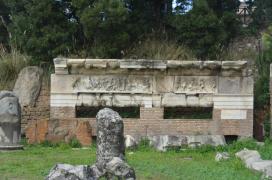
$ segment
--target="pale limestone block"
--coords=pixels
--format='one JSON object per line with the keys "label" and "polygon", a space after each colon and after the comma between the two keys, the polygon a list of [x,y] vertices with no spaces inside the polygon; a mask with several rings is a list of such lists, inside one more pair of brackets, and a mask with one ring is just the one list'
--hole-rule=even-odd
{"label": "pale limestone block", "polygon": [[241,86],[240,81],[241,83],[241,78],[239,77],[219,77],[219,84],[218,93],[227,94],[240,94],[241,92]]}
{"label": "pale limestone block", "polygon": [[203,67],[210,69],[217,69],[221,67],[222,63],[221,61],[204,61],[203,63]]}
{"label": "pale limestone block", "polygon": [[206,94],[208,95],[204,94],[199,94],[199,106],[202,107],[212,107],[213,105],[213,99],[212,94]]}
{"label": "pale limestone block", "polygon": [[181,66],[181,67],[186,68],[200,68],[201,65],[202,67],[203,62],[201,61],[182,61]]}
{"label": "pale limestone block", "polygon": [[68,72],[67,59],[65,58],[55,58],[54,61],[55,70],[55,74],[68,74]]}
{"label": "pale limestone block", "polygon": [[161,104],[162,99],[161,95],[152,95],[152,106],[155,107],[161,107],[161,106],[162,102]]}
{"label": "pale limestone block", "polygon": [[104,94],[103,95],[102,94],[100,98],[99,102],[100,100],[100,105],[103,106],[112,106],[112,102],[113,96],[112,95]]}
{"label": "pale limestone block", "polygon": [[173,76],[156,76],[156,92],[160,93],[173,92],[174,88],[173,90],[174,86],[174,81],[175,77]]}
{"label": "pale limestone block", "polygon": [[[114,106],[121,107],[125,107],[132,106],[133,102],[132,104],[132,97],[129,95],[113,95],[112,104]],[[134,103],[136,102],[134,101],[133,101]]]}
{"label": "pale limestone block", "polygon": [[132,59],[134,60],[124,60],[120,61],[120,68],[127,69],[166,69],[166,63],[165,61],[157,60],[147,60],[149,61],[142,59],[137,59],[139,60]]}
{"label": "pale limestone block", "polygon": [[241,92],[243,94],[253,94],[254,92],[253,93],[254,87],[254,82],[253,77],[244,77],[243,79],[242,77],[241,89],[242,87]]}
{"label": "pale limestone block", "polygon": [[152,108],[152,96],[145,96],[144,98],[143,96],[142,103],[143,103],[145,108]]}
{"label": "pale limestone block", "polygon": [[240,120],[247,119],[247,110],[222,110],[221,113],[221,119],[223,120],[227,120],[231,119],[236,120]]}
{"label": "pale limestone block", "polygon": [[99,106],[100,104],[100,99],[99,95],[87,94],[81,94],[78,96],[80,96],[82,100],[82,104],[80,105],[91,106]]}
{"label": "pale limestone block", "polygon": [[189,97],[188,95],[186,99],[187,105],[187,106],[198,107],[200,105],[199,101],[199,97],[191,95],[189,95]]}
{"label": "pale limestone block", "polygon": [[66,94],[58,93],[60,94],[51,93],[50,98],[50,106],[53,107],[74,107],[78,104],[81,104],[82,102],[80,98],[82,97],[79,97],[75,94]]}
{"label": "pale limestone block", "polygon": [[253,96],[249,95],[224,95],[226,96],[220,95],[222,96],[215,96],[213,97],[214,107],[216,109],[253,109]]}
{"label": "pale limestone block", "polygon": [[222,61],[222,69],[229,69],[240,70],[244,68],[247,64],[247,61]]}
{"label": "pale limestone block", "polygon": [[167,93],[163,95],[162,100],[162,106],[167,107],[185,106],[186,106],[186,98],[184,94],[177,94],[171,93]]}
{"label": "pale limestone block", "polygon": [[179,68],[181,66],[182,62],[183,61],[169,60],[167,62],[167,68]]}

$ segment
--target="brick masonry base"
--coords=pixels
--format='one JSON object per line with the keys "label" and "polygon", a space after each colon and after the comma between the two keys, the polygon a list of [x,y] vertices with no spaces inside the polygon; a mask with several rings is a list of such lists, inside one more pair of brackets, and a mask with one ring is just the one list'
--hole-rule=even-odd
{"label": "brick masonry base", "polygon": [[[221,120],[221,109],[214,109],[213,114],[213,118],[208,120],[198,119],[199,120],[181,119],[163,119],[163,108],[141,108],[140,113],[140,119],[124,119],[124,134],[140,137],[138,136],[168,135],[236,135],[240,137],[252,137],[253,127],[253,110],[247,110],[247,119],[243,120]],[[83,139],[87,136],[96,136],[96,122],[95,118],[77,118],[63,117],[61,118],[58,114],[57,118],[51,117],[48,134],[49,140],[55,141],[58,140],[66,140],[74,134],[74,132],[79,132],[78,127],[80,122],[84,122],[89,124],[91,128],[92,134],[86,133],[87,132],[86,128],[84,133],[82,129],[77,137],[81,137]],[[57,110],[61,110],[62,114],[67,114],[71,113],[72,109],[67,108],[59,109]],[[65,110],[70,112],[65,113]]]}

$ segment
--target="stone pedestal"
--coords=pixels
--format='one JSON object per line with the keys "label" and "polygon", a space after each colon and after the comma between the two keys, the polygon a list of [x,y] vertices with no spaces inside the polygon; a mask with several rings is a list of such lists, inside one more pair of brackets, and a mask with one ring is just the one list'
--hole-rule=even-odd
{"label": "stone pedestal", "polygon": [[19,101],[17,97],[11,92],[7,91],[1,91],[0,94],[0,150],[9,150],[22,149],[22,145],[18,144],[20,143],[21,131],[21,113]]}

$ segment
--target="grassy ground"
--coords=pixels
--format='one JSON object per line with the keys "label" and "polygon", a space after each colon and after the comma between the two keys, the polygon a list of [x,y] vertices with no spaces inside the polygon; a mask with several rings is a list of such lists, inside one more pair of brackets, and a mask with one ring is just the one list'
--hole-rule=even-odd
{"label": "grassy ground", "polygon": [[[127,151],[127,157],[129,164],[135,168],[137,176],[137,179],[144,180],[193,180],[198,179],[233,180],[237,179],[242,180],[260,179],[261,174],[246,169],[241,161],[235,158],[234,153],[240,149],[246,147],[250,149],[258,149],[264,159],[272,159],[272,143],[267,143],[262,147],[258,147],[255,142],[249,140],[248,142],[236,143],[230,146],[216,148],[206,147],[195,150],[173,150],[166,152],[158,152],[149,148],[142,148],[132,151]],[[81,164],[93,164],[95,161],[95,146],[88,149],[73,149],[66,145],[61,145],[57,147],[45,147],[41,145],[36,145],[34,146],[26,146],[24,151],[6,152],[0,152],[0,179],[2,180],[6,179],[35,180],[43,179],[48,173],[51,167],[58,163],[67,163],[76,165]],[[231,158],[228,160],[220,162],[215,162],[214,158],[217,151],[227,151],[231,154]]]}

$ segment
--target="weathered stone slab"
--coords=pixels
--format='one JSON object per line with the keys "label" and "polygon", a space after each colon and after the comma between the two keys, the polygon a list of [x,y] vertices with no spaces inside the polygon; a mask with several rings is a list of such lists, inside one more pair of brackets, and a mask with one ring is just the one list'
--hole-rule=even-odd
{"label": "weathered stone slab", "polygon": [[25,106],[30,106],[28,105],[34,106],[36,100],[40,92],[42,81],[42,77],[43,71],[41,68],[34,66],[28,66],[21,70],[15,84],[13,91],[17,96],[22,107]]}
{"label": "weathered stone slab", "polygon": [[244,77],[242,78],[241,87],[241,94],[252,94],[253,96],[254,91],[253,93],[254,86],[254,82],[253,77]]}
{"label": "weathered stone slab", "polygon": [[217,78],[212,76],[176,76],[175,79],[174,88],[174,92],[177,93],[186,93],[190,94],[199,93],[216,93],[217,91]]}
{"label": "weathered stone slab", "polygon": [[55,70],[55,74],[65,74],[63,75],[70,73],[68,72],[67,59],[65,58],[55,58],[54,61]]}
{"label": "weathered stone slab", "polygon": [[150,140],[150,145],[156,148],[157,150],[161,151],[165,151],[168,149],[166,148],[176,147],[180,147],[186,145],[192,147],[200,146],[206,144],[213,145],[211,146],[225,145],[225,141],[224,136],[218,135],[195,135],[197,136],[191,135],[158,135],[154,136],[151,136],[147,138]]}
{"label": "weathered stone slab", "polygon": [[164,93],[173,92],[174,88],[174,81],[175,77],[173,76],[156,76],[156,89],[155,87],[153,91],[156,93],[156,92],[160,93]]}
{"label": "weathered stone slab", "polygon": [[247,65],[247,61],[222,61],[222,69],[226,69],[228,70],[232,69],[236,70],[240,70],[246,66]]}
{"label": "weathered stone slab", "polygon": [[224,120],[232,120],[230,119],[237,120],[241,120],[245,119],[243,120],[247,119],[247,110],[222,110],[221,113],[221,119]]}
{"label": "weathered stone slab", "polygon": [[199,98],[199,97],[192,95],[188,95],[186,99],[187,105],[187,106],[192,107],[198,107],[200,105]]}
{"label": "weathered stone slab", "polygon": [[213,96],[214,108],[217,109],[253,109],[253,96],[251,95],[215,95]]}
{"label": "weathered stone slab", "polygon": [[142,59],[137,59],[139,60],[132,59],[134,60],[122,60],[120,63],[120,68],[129,69],[166,69],[166,63],[165,61],[157,60],[147,60],[149,61]]}
{"label": "weathered stone slab", "polygon": [[187,105],[186,100],[186,96],[183,94],[182,94],[167,93],[163,95],[162,100],[162,106],[166,107],[170,107],[185,106]]}
{"label": "weathered stone slab", "polygon": [[199,106],[202,107],[212,107],[213,105],[213,98],[212,96],[214,95],[210,94],[199,94]]}
{"label": "weathered stone slab", "polygon": [[263,173],[265,178],[271,179],[272,177],[272,160],[262,160],[260,155],[258,151],[253,150],[249,150],[245,148],[245,149],[236,153],[235,155],[239,158],[245,163],[246,167],[256,171],[262,172]]}
{"label": "weathered stone slab", "polygon": [[239,77],[219,77],[219,84],[218,93],[227,94],[240,94],[241,90],[241,78]]}

